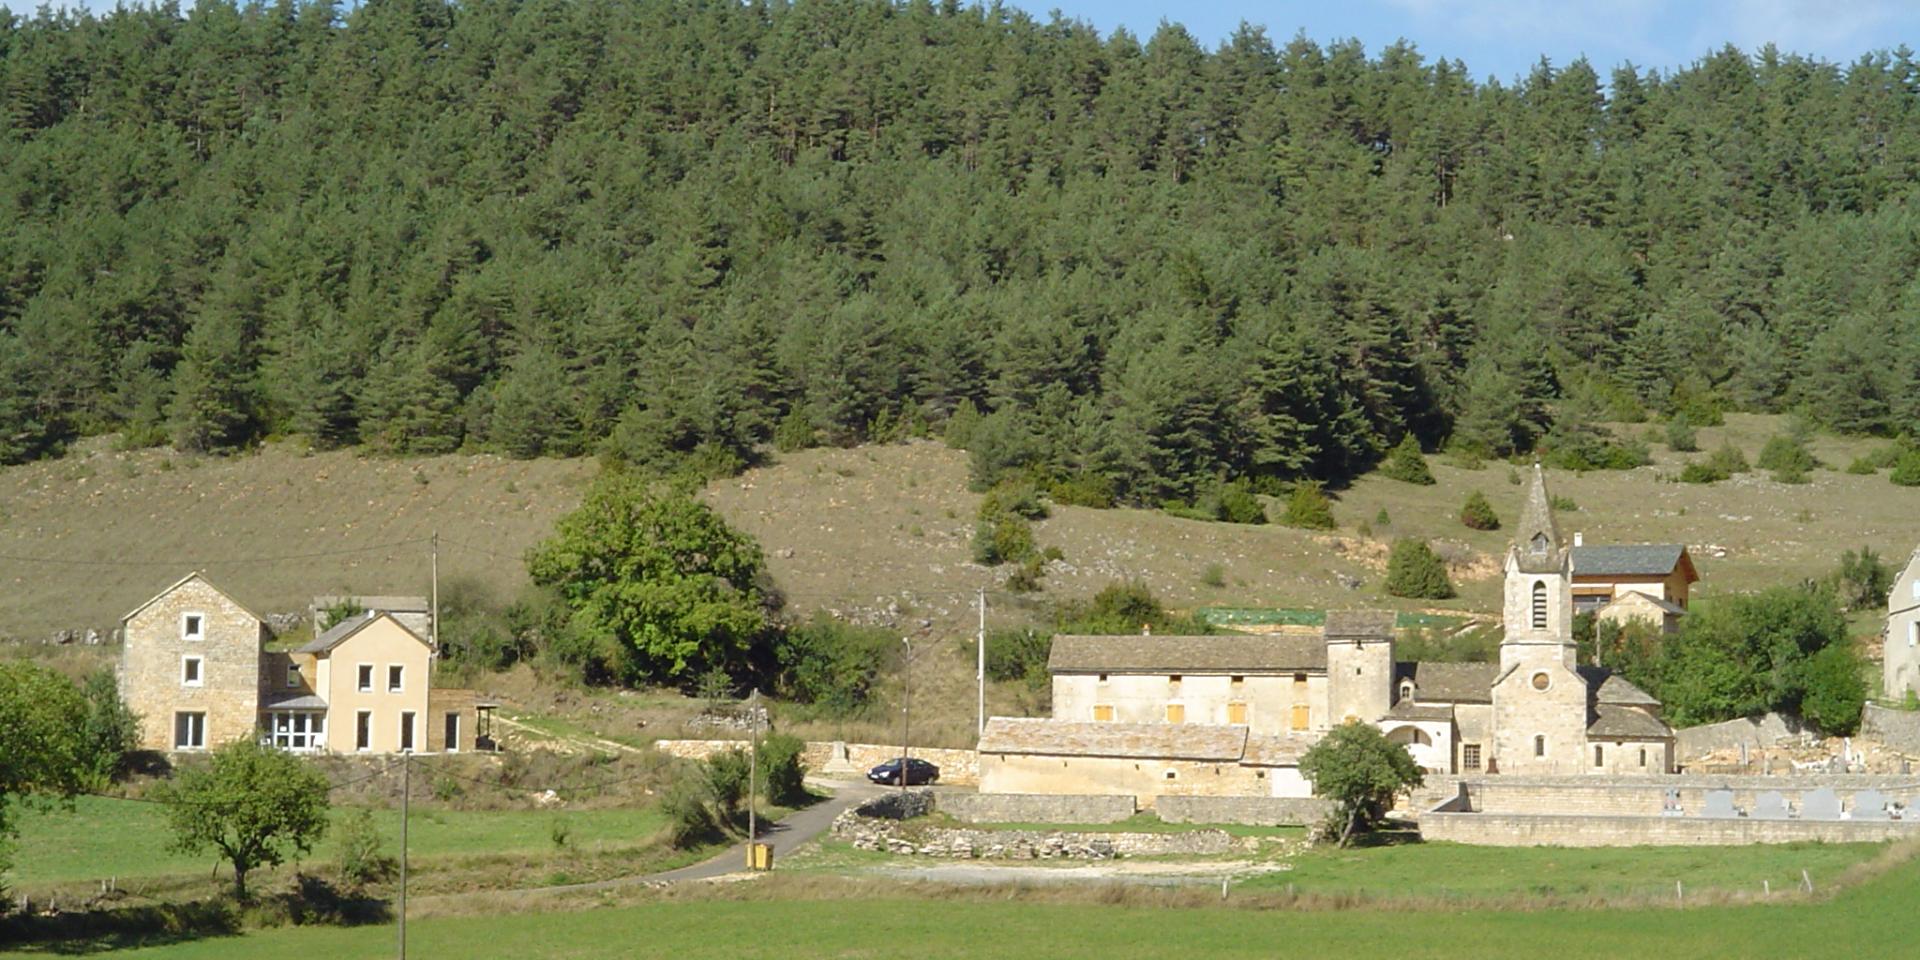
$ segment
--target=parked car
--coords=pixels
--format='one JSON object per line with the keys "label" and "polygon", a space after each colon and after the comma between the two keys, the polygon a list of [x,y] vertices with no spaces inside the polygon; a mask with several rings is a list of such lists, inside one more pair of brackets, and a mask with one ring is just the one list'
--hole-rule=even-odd
{"label": "parked car", "polygon": [[[938,780],[940,773],[938,766],[926,760],[911,757],[906,759],[906,786],[931,783]],[[901,760],[897,758],[882,763],[872,768],[867,775],[869,780],[877,784],[890,785],[899,785],[901,781]]]}

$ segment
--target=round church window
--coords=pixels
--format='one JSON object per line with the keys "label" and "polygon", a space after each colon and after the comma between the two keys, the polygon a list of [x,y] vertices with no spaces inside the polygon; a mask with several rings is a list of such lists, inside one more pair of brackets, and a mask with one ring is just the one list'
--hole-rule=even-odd
{"label": "round church window", "polygon": [[1537,690],[1543,691],[1548,689],[1550,685],[1550,676],[1545,672],[1537,672],[1531,678],[1531,684]]}

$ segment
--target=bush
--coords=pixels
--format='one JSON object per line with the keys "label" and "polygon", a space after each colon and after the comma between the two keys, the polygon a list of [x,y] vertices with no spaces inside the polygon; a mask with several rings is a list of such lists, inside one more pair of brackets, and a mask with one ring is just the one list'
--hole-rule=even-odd
{"label": "bush", "polygon": [[1903,486],[1920,486],[1920,451],[1911,451],[1902,455],[1894,465],[1889,477],[1892,484]]}
{"label": "bush", "polygon": [[1725,442],[1710,455],[1707,461],[1708,466],[1728,477],[1748,472],[1750,467],[1743,453],[1730,442]]}
{"label": "bush", "polygon": [[1469,494],[1460,513],[1460,522],[1470,529],[1485,531],[1498,530],[1501,525],[1497,515],[1487,498],[1477,490]]}
{"label": "bush", "polygon": [[1684,413],[1675,415],[1666,425],[1665,440],[1670,450],[1677,452],[1693,452],[1698,450],[1697,437],[1692,423]]}
{"label": "bush", "polygon": [[1288,498],[1282,520],[1283,525],[1296,528],[1323,530],[1335,528],[1336,524],[1331,509],[1331,504],[1318,483],[1309,481],[1297,484]]}
{"label": "bush", "polygon": [[1863,545],[1858,552],[1850,550],[1844,552],[1833,577],[1838,597],[1845,608],[1851,611],[1857,611],[1875,608],[1886,602],[1893,583],[1894,572],[1871,547]]}
{"label": "bush", "polygon": [[83,761],[95,788],[103,786],[118,776],[124,768],[125,758],[138,744],[138,719],[121,699],[113,672],[109,668],[90,673],[80,685],[87,704],[87,716],[81,730]]}
{"label": "bush", "polygon": [[1847,643],[1832,644],[1812,655],[1806,662],[1800,716],[1828,735],[1851,736],[1857,729],[1867,697],[1867,687],[1864,679],[1865,661]]}
{"label": "bush", "polygon": [[787,629],[775,642],[774,653],[779,665],[776,685],[786,699],[818,706],[829,716],[844,718],[860,714],[873,704],[879,676],[897,642],[890,631],[846,624],[819,613],[810,622]]}
{"label": "bush", "polygon": [[1390,553],[1385,588],[1390,595],[1408,598],[1433,599],[1445,599],[1453,597],[1455,593],[1444,563],[1425,541],[1407,538],[1395,540]]}
{"label": "bush", "polygon": [[1706,463],[1702,462],[1693,462],[1686,465],[1678,476],[1679,482],[1691,484],[1712,484],[1729,478],[1726,474],[1716,470]]}
{"label": "bush", "polygon": [[1116,495],[1112,481],[1104,477],[1087,474],[1077,474],[1065,479],[1056,481],[1049,486],[1048,493],[1051,500],[1058,504],[1104,509],[1113,507]]}
{"label": "bush", "polygon": [[340,822],[336,865],[341,882],[350,890],[357,890],[369,884],[384,881],[392,876],[397,866],[395,859],[383,853],[383,843],[370,810],[362,808],[342,818]]}
{"label": "bush", "polygon": [[758,749],[760,767],[764,775],[763,796],[768,802],[778,804],[794,804],[806,799],[804,784],[805,768],[803,760],[804,742],[794,735],[775,733],[762,740]]}
{"label": "bush", "polygon": [[750,759],[745,750],[732,749],[709,755],[702,763],[702,770],[717,821],[725,825],[732,825],[740,819],[741,804],[748,794]]}
{"label": "bush", "polygon": [[1801,435],[1797,433],[1774,435],[1765,445],[1758,458],[1757,464],[1761,469],[1771,471],[1775,480],[1782,483],[1803,483],[1807,481],[1807,474],[1818,466],[1818,462],[1807,449]]}
{"label": "bush", "polygon": [[719,832],[709,805],[709,794],[704,778],[687,776],[674,779],[662,797],[660,807],[667,820],[668,840],[674,848],[687,849],[705,842]]}
{"label": "bush", "polygon": [[1220,588],[1226,586],[1226,580],[1224,568],[1220,563],[1211,563],[1204,568],[1199,579],[1202,585],[1215,588]]}
{"label": "bush", "polygon": [[1004,629],[990,632],[987,637],[986,668],[989,679],[1000,681],[1023,681],[1033,684],[1044,684],[1048,677],[1046,668],[1051,646],[1051,633],[1032,629]]}
{"label": "bush", "polygon": [[1254,525],[1265,524],[1267,520],[1265,505],[1247,486],[1243,480],[1222,485],[1217,494],[1219,519],[1229,523]]}
{"label": "bush", "polygon": [[1552,510],[1563,513],[1579,512],[1580,506],[1572,498],[1556,494],[1549,494],[1549,504]]}
{"label": "bush", "polygon": [[1844,472],[1853,475],[1870,475],[1878,471],[1870,457],[1857,457],[1849,463]]}
{"label": "bush", "polygon": [[1045,519],[1051,514],[1048,504],[1036,485],[1023,479],[1008,479],[998,484],[987,493],[979,507],[979,515],[984,518],[1008,514],[1031,520]]}
{"label": "bush", "polygon": [[1389,478],[1417,485],[1432,485],[1436,482],[1424,457],[1420,445],[1413,435],[1407,434],[1390,453],[1381,468],[1381,473]]}
{"label": "bush", "polygon": [[779,423],[773,432],[772,439],[775,449],[781,452],[794,452],[815,446],[817,442],[817,430],[806,410],[801,407],[795,407]]}

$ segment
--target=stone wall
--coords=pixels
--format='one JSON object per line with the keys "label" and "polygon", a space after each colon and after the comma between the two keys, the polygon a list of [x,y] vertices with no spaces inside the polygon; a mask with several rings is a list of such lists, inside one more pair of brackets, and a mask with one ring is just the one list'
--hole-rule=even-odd
{"label": "stone wall", "polygon": [[1256,825],[1308,825],[1320,822],[1331,808],[1328,802],[1319,798],[1162,796],[1154,805],[1158,815],[1164,822]]}
{"label": "stone wall", "polygon": [[1724,722],[1677,729],[1675,733],[1677,760],[1683,765],[1710,754],[1734,750],[1744,746],[1753,751],[1791,742],[1799,742],[1807,738],[1799,723],[1774,712],[1757,719],[1742,718]]}
{"label": "stone wall", "polygon": [[1824,821],[1725,819],[1689,817],[1555,815],[1509,813],[1497,814],[1429,811],[1420,818],[1422,839],[1497,846],[1544,846],[1595,847],[1659,845],[1737,845],[1809,841],[1830,842],[1874,842],[1920,836],[1920,821]]}
{"label": "stone wall", "polygon": [[952,818],[971,823],[1028,823],[1103,824],[1126,820],[1136,813],[1135,797],[1118,795],[988,794],[949,791],[940,793],[937,800],[938,809]]}
{"label": "stone wall", "polygon": [[[259,619],[197,575],[182,582],[137,611],[128,622],[118,673],[121,697],[141,721],[139,748],[153,750],[174,750],[176,716],[184,713],[204,716],[203,749],[254,736],[259,724],[258,708],[262,632]],[[199,677],[191,686],[185,680],[185,660],[197,657]],[[199,634],[187,637],[184,625],[188,616],[199,617]]]}
{"label": "stone wall", "polygon": [[1689,815],[1702,809],[1707,791],[1731,790],[1735,807],[1751,808],[1759,792],[1778,791],[1796,803],[1802,792],[1824,787],[1835,790],[1845,809],[1851,809],[1853,793],[1869,789],[1902,799],[1920,797],[1920,776],[1889,776],[1834,774],[1810,774],[1790,776],[1722,776],[1688,775],[1632,777],[1551,777],[1529,778],[1499,776],[1460,780],[1475,811],[1494,814],[1533,814],[1543,811],[1586,817],[1605,816],[1660,817],[1666,806],[1668,791],[1678,791],[1680,809]]}
{"label": "stone wall", "polygon": [[[931,761],[940,768],[940,783],[965,786],[978,784],[977,752],[967,749],[913,747],[910,756]],[[749,745],[746,739],[662,739],[654,742],[655,748],[674,756],[686,759],[703,759],[715,753],[736,749],[746,751]],[[901,749],[896,745],[846,743],[844,747],[849,764],[860,777],[873,767],[898,756]],[[807,741],[801,758],[809,773],[822,773],[834,755],[836,744],[830,741]]]}
{"label": "stone wall", "polygon": [[1050,859],[1105,860],[1120,857],[1163,856],[1206,856],[1248,851],[1260,845],[1256,838],[1235,838],[1221,830],[1202,830],[1174,833],[1114,833],[988,829],[940,827],[862,816],[857,809],[843,812],[832,825],[832,835],[858,848],[902,855],[933,856],[960,859]]}
{"label": "stone wall", "polygon": [[1862,719],[1861,736],[1879,739],[1887,748],[1906,754],[1920,755],[1920,712],[1896,710],[1870,704],[1865,707]]}

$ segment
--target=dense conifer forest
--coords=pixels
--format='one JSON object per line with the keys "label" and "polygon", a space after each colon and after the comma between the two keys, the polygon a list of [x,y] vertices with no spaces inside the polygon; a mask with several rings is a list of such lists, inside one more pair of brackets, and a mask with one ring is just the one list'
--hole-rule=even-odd
{"label": "dense conifer forest", "polygon": [[1595,423],[1681,413],[1698,425],[1726,410],[1800,410],[1837,431],[1908,434],[1920,427],[1919,67],[1904,49],[1839,64],[1726,47],[1674,72],[1545,63],[1508,84],[1402,45],[1377,51],[1243,30],[1211,52],[1176,25],[1146,38],[949,2],[649,0],[386,0],[245,5],[206,0],[107,14],[0,15],[0,459],[45,457],[76,436],[118,431],[125,442],[224,451],[282,434],[403,454],[486,448],[517,456],[582,453],[723,472],[779,447],[945,431],[972,451],[982,481],[1013,470],[1130,502],[1191,498],[1227,479],[1271,490],[1303,477],[1339,483],[1405,440],[1491,456],[1538,449],[1595,466],[1634,458]]}

